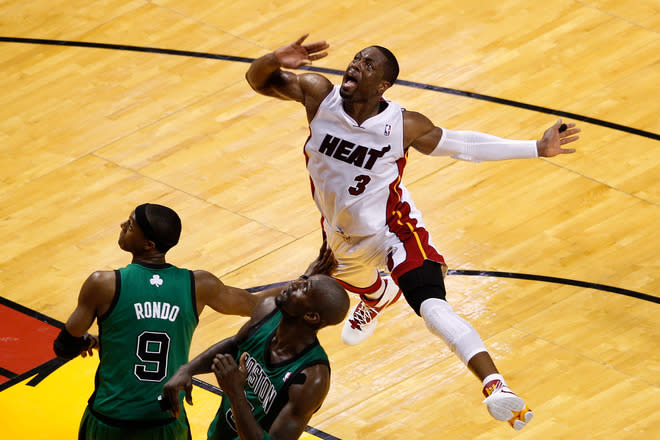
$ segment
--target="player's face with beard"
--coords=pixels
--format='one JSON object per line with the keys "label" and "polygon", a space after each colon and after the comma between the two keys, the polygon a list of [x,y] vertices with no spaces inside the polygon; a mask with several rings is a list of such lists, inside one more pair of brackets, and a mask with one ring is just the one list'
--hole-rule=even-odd
{"label": "player's face with beard", "polygon": [[295,317],[304,315],[309,309],[309,294],[311,291],[311,280],[305,280],[299,279],[288,284],[275,299],[275,304],[285,317]]}

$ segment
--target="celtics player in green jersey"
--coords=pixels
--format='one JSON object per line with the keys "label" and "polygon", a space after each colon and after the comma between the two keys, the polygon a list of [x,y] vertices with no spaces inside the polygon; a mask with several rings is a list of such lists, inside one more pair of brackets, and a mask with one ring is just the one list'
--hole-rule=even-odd
{"label": "celtics player in green jersey", "polygon": [[[178,242],[181,231],[181,219],[171,208],[155,204],[142,204],[135,208],[122,224],[118,242],[120,248],[132,254],[132,262],[127,267],[112,271],[96,271],[89,276],[81,288],[77,306],[54,342],[55,354],[65,359],[93,354],[93,348],[99,351],[100,362],[95,379],[95,388],[81,421],[79,439],[125,440],[190,439],[190,428],[184,411],[174,417],[161,409],[162,403],[158,399],[164,384],[188,359],[191,340],[201,312],[206,305],[223,314],[250,316],[262,297],[276,294],[275,290],[254,294],[224,284],[208,271],[178,268],[166,262],[166,252]],[[318,259],[309,266],[306,275],[329,271],[334,260],[331,253],[322,249]],[[96,318],[98,324],[99,336],[87,333]]]}
{"label": "celtics player in green jersey", "polygon": [[214,372],[224,393],[219,410],[208,431],[208,440],[248,439],[261,440],[265,439],[286,440],[299,438],[314,412],[319,409],[327,394],[330,383],[330,369],[327,356],[316,336],[320,328],[341,323],[347,314],[350,303],[347,293],[335,279],[323,274],[318,274],[288,283],[277,296],[261,298],[250,319],[237,334],[214,345],[178,370],[164,386],[164,396],[172,407],[172,413],[178,415],[181,411],[179,390],[185,390],[187,403],[192,404],[192,375]]}

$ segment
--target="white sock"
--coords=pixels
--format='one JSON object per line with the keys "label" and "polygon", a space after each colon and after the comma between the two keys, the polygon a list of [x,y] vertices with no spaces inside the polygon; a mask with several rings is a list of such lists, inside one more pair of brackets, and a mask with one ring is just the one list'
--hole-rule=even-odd
{"label": "white sock", "polygon": [[499,380],[501,381],[503,385],[507,385],[502,375],[498,373],[488,375],[482,382],[483,387],[484,386],[488,383],[494,380]]}

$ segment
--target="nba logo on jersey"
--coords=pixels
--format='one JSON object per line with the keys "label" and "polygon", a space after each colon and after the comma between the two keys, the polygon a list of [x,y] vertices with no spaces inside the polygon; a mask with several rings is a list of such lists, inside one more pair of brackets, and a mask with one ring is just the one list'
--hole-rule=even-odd
{"label": "nba logo on jersey", "polygon": [[384,133],[385,136],[390,136],[391,130],[391,125],[389,124],[385,124]]}

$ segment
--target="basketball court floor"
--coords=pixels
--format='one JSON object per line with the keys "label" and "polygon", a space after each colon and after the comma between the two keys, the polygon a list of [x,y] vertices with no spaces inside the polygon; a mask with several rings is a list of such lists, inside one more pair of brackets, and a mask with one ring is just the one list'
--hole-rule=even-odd
{"label": "basketball court floor", "polygon": [[[328,40],[330,55],[309,67],[336,82],[355,52],[374,43],[392,49],[401,64],[400,82],[384,95],[450,129],[479,131],[516,139],[536,139],[560,117],[583,128],[576,153],[549,158],[477,164],[410,153],[404,178],[436,246],[448,261],[447,299],[479,332],[509,384],[535,411],[535,419],[520,433],[490,418],[482,402],[481,385],[402,300],[383,313],[376,333],[358,348],[342,345],[339,326],[323,330],[319,336],[331,359],[333,385],[323,406],[310,421],[305,439],[617,439],[660,439],[660,5],[654,0],[461,1],[239,1],[0,1],[0,385],[0,437],[8,439],[73,439],[91,390],[98,357],[59,362],[52,351],[52,342],[74,307],[80,286],[91,272],[126,266],[130,257],[117,247],[118,227],[136,205],[147,202],[169,205],[183,217],[182,242],[167,255],[173,265],[212,271],[227,284],[253,289],[298,277],[316,255],[321,241],[319,215],[312,201],[302,148],[309,132],[302,106],[254,94],[243,77],[251,60],[309,33],[309,41]],[[193,391],[194,405],[187,408],[195,440],[203,439],[220,399],[213,376],[200,376]],[[204,311],[192,342],[191,356],[237,331],[245,319]]]}

